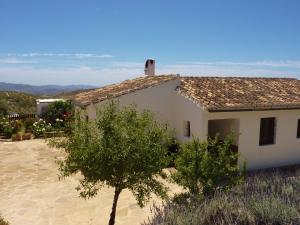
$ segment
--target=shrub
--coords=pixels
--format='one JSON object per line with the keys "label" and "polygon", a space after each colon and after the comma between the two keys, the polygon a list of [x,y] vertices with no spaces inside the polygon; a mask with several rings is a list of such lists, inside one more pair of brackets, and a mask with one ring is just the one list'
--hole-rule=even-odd
{"label": "shrub", "polygon": [[0,218],[0,225],[9,225],[9,224],[5,219],[4,221],[4,217],[3,219],[1,215]]}
{"label": "shrub", "polygon": [[47,111],[42,115],[42,118],[45,119],[47,123],[50,123],[54,125],[57,121],[57,119],[62,120],[65,122],[67,122],[73,118],[74,112],[74,108],[72,103],[70,102],[72,101],[57,101],[48,105]]}
{"label": "shrub", "polygon": [[299,211],[300,205],[300,186],[299,177],[295,177],[297,173],[284,173],[276,171],[254,173],[248,176],[244,184],[233,188],[230,192],[218,191],[210,196],[203,196],[200,198],[194,198],[188,194],[181,195],[170,201],[165,203],[162,207],[154,206],[152,210],[154,214],[153,218],[143,225],[223,225],[227,224],[260,225],[300,225],[300,219]]}
{"label": "shrub", "polygon": [[187,189],[194,195],[198,195],[202,193],[206,195],[210,194],[219,189],[228,190],[243,180],[245,172],[245,167],[242,171],[237,163],[238,158],[238,154],[231,150],[232,140],[230,137],[226,138],[222,143],[217,137],[201,143],[198,139],[194,139],[190,142],[183,144],[175,163],[177,171],[172,176],[173,181]]}
{"label": "shrub", "polygon": [[45,132],[51,131],[52,127],[50,123],[46,123],[46,121],[42,119],[40,119],[34,123],[33,126],[33,135],[34,133],[35,137],[38,137],[45,136]]}
{"label": "shrub", "polygon": [[12,134],[16,132],[16,129],[14,125],[14,122],[9,120],[7,117],[2,117],[0,121],[0,132],[4,134],[3,135],[7,138],[9,138],[13,135]]}
{"label": "shrub", "polygon": [[31,133],[24,133],[22,136],[22,140],[30,140],[32,136]]}
{"label": "shrub", "polygon": [[9,106],[8,104],[4,99],[0,99],[0,116],[6,116],[9,110]]}
{"label": "shrub", "polygon": [[170,167],[174,167],[175,165],[175,161],[177,157],[179,150],[180,146],[176,139],[174,138],[173,137],[168,147],[168,155],[170,158],[169,168]]}
{"label": "shrub", "polygon": [[252,211],[254,215],[257,219],[258,224],[296,224],[297,220],[299,223],[299,215],[297,209],[294,207],[285,203],[279,199],[274,196],[270,196],[272,197],[265,197],[262,199],[254,199],[249,206],[250,210]]}
{"label": "shrub", "polygon": [[26,118],[23,120],[24,126],[26,131],[32,131],[33,129],[33,125],[36,121],[36,119],[34,118]]}
{"label": "shrub", "polygon": [[14,141],[21,141],[22,139],[22,134],[18,133],[17,134],[13,134],[11,137],[13,142]]}
{"label": "shrub", "polygon": [[22,132],[22,134],[25,130],[25,127],[23,121],[21,120],[13,120],[11,121],[11,125],[13,128],[13,133]]}

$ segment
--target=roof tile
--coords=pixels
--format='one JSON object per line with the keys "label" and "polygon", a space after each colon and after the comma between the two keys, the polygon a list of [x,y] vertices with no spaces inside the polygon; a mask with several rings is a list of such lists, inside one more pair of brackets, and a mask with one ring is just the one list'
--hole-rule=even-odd
{"label": "roof tile", "polygon": [[126,80],[120,83],[110,85],[99,88],[81,92],[75,95],[72,99],[77,103],[83,106],[90,105],[88,104],[100,102],[106,99],[118,97],[132,92],[146,88],[155,86],[167,81],[173,80],[179,78],[175,75],[158,75],[156,76],[146,76],[140,77],[130,80]]}
{"label": "roof tile", "polygon": [[238,77],[181,77],[181,85],[178,92],[192,99],[209,111],[225,111],[248,110],[262,110],[276,108],[276,109],[295,108],[300,108],[300,80],[289,78],[260,78]]}

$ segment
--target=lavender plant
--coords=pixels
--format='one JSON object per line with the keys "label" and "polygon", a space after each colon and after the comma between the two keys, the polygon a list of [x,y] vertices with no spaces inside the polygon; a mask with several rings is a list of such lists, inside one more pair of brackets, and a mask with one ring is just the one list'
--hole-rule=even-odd
{"label": "lavender plant", "polygon": [[226,192],[218,190],[211,197],[193,198],[187,195],[185,201],[168,201],[162,206],[153,206],[152,210],[154,216],[142,225],[210,225],[241,224],[246,225],[250,224],[263,225],[300,225],[300,187],[299,170],[284,172],[277,170],[272,171],[251,173],[247,178],[245,184],[235,187],[231,192]]}

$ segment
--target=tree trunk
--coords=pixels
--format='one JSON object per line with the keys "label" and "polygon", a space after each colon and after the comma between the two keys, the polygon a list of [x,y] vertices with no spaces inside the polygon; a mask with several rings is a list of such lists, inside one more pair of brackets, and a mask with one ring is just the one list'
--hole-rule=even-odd
{"label": "tree trunk", "polygon": [[121,192],[122,191],[117,188],[115,188],[115,192],[114,197],[112,209],[110,216],[109,225],[114,225],[115,223],[116,210],[117,206],[118,199]]}

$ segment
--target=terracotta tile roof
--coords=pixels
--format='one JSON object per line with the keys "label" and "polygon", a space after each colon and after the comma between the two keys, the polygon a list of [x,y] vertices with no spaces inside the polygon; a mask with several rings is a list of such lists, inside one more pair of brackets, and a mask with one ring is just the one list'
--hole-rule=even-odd
{"label": "terracotta tile roof", "polygon": [[145,76],[130,80],[126,80],[120,83],[115,84],[111,85],[105,86],[101,88],[85,91],[75,94],[72,98],[73,101],[78,104],[84,106],[88,105],[92,103],[100,102],[106,99],[111,98],[118,97],[122,95],[146,88],[152,87],[160,84],[167,81],[173,80],[179,78],[175,75],[157,75],[155,76]]}
{"label": "terracotta tile roof", "polygon": [[262,110],[277,109],[300,108],[300,81],[296,79],[286,78],[254,78],[232,77],[181,77],[181,85],[178,89],[178,92],[185,96],[190,98],[202,106],[209,111],[227,111],[250,110]]}
{"label": "terracotta tile roof", "polygon": [[289,78],[266,78],[232,77],[179,77],[175,75],[157,75],[155,76],[144,76],[134,79],[96,89],[88,90],[81,92],[75,94],[72,99],[78,104],[85,106],[93,103],[100,102],[106,99],[118,97],[122,95],[146,88],[155,86],[168,81],[176,79],[181,79],[181,85],[177,88],[177,92],[184,96],[189,98],[200,105],[205,109],[209,111],[228,111],[251,110],[262,110],[279,109],[300,108],[300,80]]}

